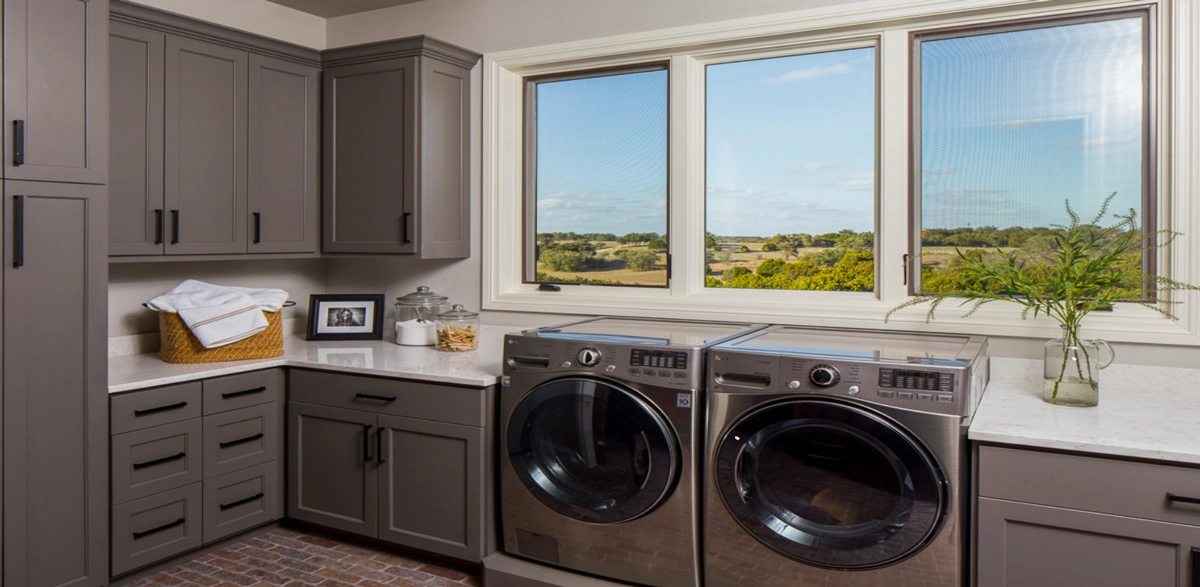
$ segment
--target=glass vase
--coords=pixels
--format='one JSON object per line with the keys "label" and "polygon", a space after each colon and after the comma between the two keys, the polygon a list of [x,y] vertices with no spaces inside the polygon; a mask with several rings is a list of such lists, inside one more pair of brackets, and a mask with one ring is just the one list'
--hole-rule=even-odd
{"label": "glass vase", "polygon": [[1115,355],[1111,346],[1105,341],[1098,339],[1079,339],[1076,330],[1063,325],[1063,336],[1046,342],[1044,349],[1044,371],[1043,398],[1046,402],[1057,405],[1081,407],[1089,407],[1098,405],[1099,382],[1099,371],[1111,364]]}

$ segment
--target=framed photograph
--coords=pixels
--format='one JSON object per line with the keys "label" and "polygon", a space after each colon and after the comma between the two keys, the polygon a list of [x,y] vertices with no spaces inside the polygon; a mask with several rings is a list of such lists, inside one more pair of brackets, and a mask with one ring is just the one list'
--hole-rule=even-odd
{"label": "framed photograph", "polygon": [[384,309],[384,294],[312,294],[310,298],[307,340],[377,340],[382,338],[382,328]]}

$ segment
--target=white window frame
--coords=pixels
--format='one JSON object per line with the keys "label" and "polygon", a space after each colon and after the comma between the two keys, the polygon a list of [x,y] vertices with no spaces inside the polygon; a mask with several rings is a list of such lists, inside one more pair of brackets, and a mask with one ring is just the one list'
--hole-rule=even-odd
{"label": "white window frame", "polygon": [[[1099,0],[878,0],[842,6],[488,54],[483,59],[483,306],[484,310],[569,314],[638,316],[974,333],[1003,336],[1045,338],[1058,335],[1057,323],[1045,318],[1021,320],[1015,304],[992,303],[965,320],[955,303],[944,304],[933,323],[925,323],[925,306],[898,312],[885,325],[884,314],[908,297],[901,257],[909,243],[911,33],[945,27],[962,27],[1154,4],[1156,67],[1150,83],[1156,84],[1156,143],[1157,227],[1184,233],[1168,248],[1160,249],[1157,267],[1175,279],[1195,284],[1200,278],[1200,52],[1200,6],[1190,0],[1103,1]],[[875,45],[878,72],[876,286],[874,293],[705,288],[703,276],[705,223],[704,69],[707,64],[861,47]],[[525,76],[661,61],[670,61],[669,228],[673,275],[666,289],[565,285],[558,291],[539,291],[537,284],[523,284],[523,93]],[[1137,305],[1120,304],[1114,312],[1094,314],[1085,322],[1085,335],[1115,341],[1200,346],[1200,292],[1181,292],[1173,300],[1177,322]]]}

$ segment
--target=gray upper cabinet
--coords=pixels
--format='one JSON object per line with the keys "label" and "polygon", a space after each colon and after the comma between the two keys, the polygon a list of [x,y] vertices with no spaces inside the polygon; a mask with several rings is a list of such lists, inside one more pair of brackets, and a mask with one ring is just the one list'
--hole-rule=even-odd
{"label": "gray upper cabinet", "polygon": [[246,88],[248,56],[245,52],[206,42],[171,35],[166,38],[164,157],[164,206],[167,211],[167,255],[242,253],[246,251],[246,166],[247,118]]}
{"label": "gray upper cabinet", "polygon": [[9,587],[86,587],[104,585],[108,577],[108,477],[106,204],[104,186],[6,180],[4,184],[3,295],[3,584]]}
{"label": "gray upper cabinet", "polygon": [[3,4],[4,64],[4,178],[12,179],[100,184],[106,183],[108,173],[106,129],[108,125],[107,60],[108,0],[5,0]]}
{"label": "gray upper cabinet", "polygon": [[110,27],[110,181],[110,255],[162,255],[165,236],[165,212],[163,202],[163,106],[165,33],[114,21]]}
{"label": "gray upper cabinet", "polygon": [[423,36],[384,43],[329,51],[324,54],[324,172],[322,249],[323,253],[412,254],[420,258],[467,258],[470,253],[470,191],[469,186],[470,72],[480,55]]}
{"label": "gray upper cabinet", "polygon": [[320,144],[319,105],[319,72],[317,68],[251,53],[249,64],[249,201],[249,253],[316,253],[318,244]]}

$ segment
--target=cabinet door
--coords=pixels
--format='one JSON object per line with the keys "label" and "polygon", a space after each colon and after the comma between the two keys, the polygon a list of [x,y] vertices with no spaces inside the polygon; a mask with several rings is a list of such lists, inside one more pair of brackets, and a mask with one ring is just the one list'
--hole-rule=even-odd
{"label": "cabinet door", "polygon": [[420,139],[418,144],[420,163],[420,185],[414,211],[418,220],[413,237],[418,241],[420,258],[468,258],[470,250],[470,70],[433,59],[424,59],[421,64]]}
{"label": "cabinet door", "polygon": [[3,584],[13,586],[99,586],[107,582],[108,471],[107,364],[106,209],[103,186],[4,181],[3,330],[3,535]]}
{"label": "cabinet door", "polygon": [[165,102],[165,206],[167,210],[167,255],[244,253],[246,249],[245,210],[246,203],[247,53],[202,41],[168,35],[166,39]]}
{"label": "cabinet door", "polygon": [[415,145],[416,129],[416,57],[336,67],[324,70],[324,132],[323,251],[334,253],[416,253],[415,219],[411,203],[416,193]]}
{"label": "cabinet door", "polygon": [[1195,569],[1200,563],[1200,527],[986,498],[980,498],[978,516],[977,587],[1026,587],[1036,585],[1092,587],[1190,587],[1196,584]]}
{"label": "cabinet door", "polygon": [[110,154],[109,195],[110,208],[109,255],[162,255],[166,231],[163,195],[163,78],[165,37],[163,33],[114,21],[110,26],[110,85],[109,138]]}
{"label": "cabinet door", "polygon": [[[108,62],[108,0],[4,0],[3,7],[4,62],[4,171],[6,179],[17,179],[102,184],[107,182]],[[23,128],[23,140],[18,135],[18,124]]]}
{"label": "cabinet door", "polygon": [[375,414],[292,402],[288,406],[288,486],[288,517],[372,537],[377,534],[377,472],[374,462],[376,448],[375,430],[376,418]]}
{"label": "cabinet door", "polygon": [[481,494],[484,472],[482,460],[483,429],[479,428],[392,416],[379,416],[382,445],[378,460],[380,505],[379,538],[392,542],[473,562],[482,561],[481,538],[483,499]]}
{"label": "cabinet door", "polygon": [[249,235],[249,253],[313,253],[317,251],[319,207],[319,74],[315,68],[253,54],[249,58]]}

